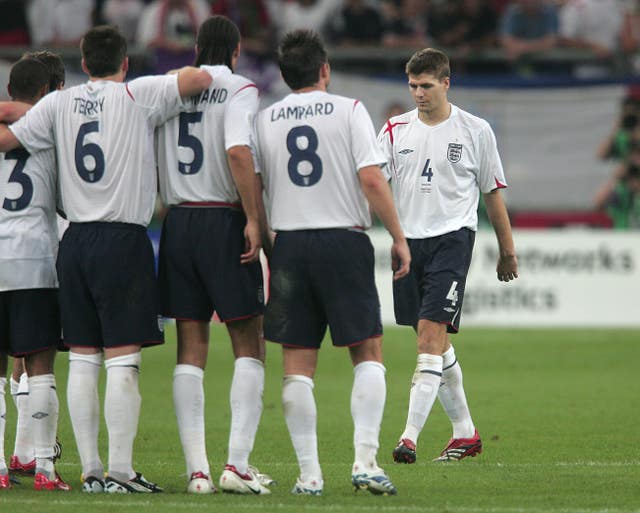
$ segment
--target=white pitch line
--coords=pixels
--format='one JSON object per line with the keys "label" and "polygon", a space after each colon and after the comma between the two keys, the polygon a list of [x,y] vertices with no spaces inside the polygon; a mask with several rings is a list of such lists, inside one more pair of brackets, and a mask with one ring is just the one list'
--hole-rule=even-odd
{"label": "white pitch line", "polygon": [[[320,497],[317,504],[295,504],[273,503],[266,500],[262,502],[253,502],[253,496],[250,503],[238,503],[233,506],[234,511],[242,510],[293,511],[307,510],[338,511],[364,511],[381,510],[387,512],[407,512],[441,513],[443,509],[442,505],[431,507],[422,505],[410,506],[395,506],[389,503],[393,498],[380,498],[380,504],[355,505],[351,504],[340,505],[336,504],[328,504]],[[131,508],[152,507],[157,504],[176,510],[196,509],[201,511],[203,508],[215,510],[216,506],[229,510],[230,504],[216,504],[215,498],[205,504],[200,501],[195,503],[168,501],[131,501],[94,499],[90,500],[84,499],[56,499],[47,501],[49,506],[105,506],[121,508]],[[632,510],[613,508],[598,509],[590,508],[544,508],[474,507],[454,506],[455,513],[640,513],[638,509]],[[1,497],[0,504],[13,504],[24,506],[29,504],[40,505],[42,501],[20,498],[12,502],[6,497]],[[445,512],[450,507],[445,507]]]}

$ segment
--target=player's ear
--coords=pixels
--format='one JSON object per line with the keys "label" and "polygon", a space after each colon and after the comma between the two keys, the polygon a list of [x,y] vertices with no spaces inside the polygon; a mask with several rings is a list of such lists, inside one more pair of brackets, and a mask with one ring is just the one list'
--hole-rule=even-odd
{"label": "player's ear", "polygon": [[128,72],[129,66],[129,61],[128,57],[125,57],[123,61],[121,69],[125,74]]}
{"label": "player's ear", "polygon": [[14,97],[13,96],[11,92],[11,88],[10,84],[7,84],[7,92],[10,98]]}
{"label": "player's ear", "polygon": [[87,67],[86,62],[84,58],[82,58],[81,63],[82,71],[88,75],[90,75],[90,73]]}

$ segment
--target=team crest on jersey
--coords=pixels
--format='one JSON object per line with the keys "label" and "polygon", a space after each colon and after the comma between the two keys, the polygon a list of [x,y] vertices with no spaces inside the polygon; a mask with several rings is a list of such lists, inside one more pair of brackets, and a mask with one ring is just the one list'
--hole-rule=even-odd
{"label": "team crest on jersey", "polygon": [[459,162],[461,158],[462,154],[463,145],[456,143],[449,143],[447,153],[447,158],[450,162],[455,163]]}

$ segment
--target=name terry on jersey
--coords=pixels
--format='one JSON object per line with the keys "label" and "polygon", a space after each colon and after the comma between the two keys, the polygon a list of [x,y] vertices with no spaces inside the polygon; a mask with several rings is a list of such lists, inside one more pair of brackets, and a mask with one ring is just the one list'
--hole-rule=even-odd
{"label": "name terry on jersey", "polygon": [[104,103],[105,98],[103,97],[96,100],[88,100],[83,98],[75,97],[74,102],[73,113],[78,113],[84,115],[90,115],[97,114],[103,111]]}
{"label": "name terry on jersey", "polygon": [[271,111],[271,123],[282,119],[287,119],[291,118],[300,119],[321,115],[330,115],[334,110],[334,105],[330,101],[325,103],[319,103],[303,106],[298,106],[282,107],[276,111],[275,109]]}
{"label": "name terry on jersey", "polygon": [[226,88],[214,88],[212,89],[203,91],[200,95],[196,95],[191,97],[191,101],[193,105],[201,104],[206,103],[224,103],[228,96],[228,92]]}

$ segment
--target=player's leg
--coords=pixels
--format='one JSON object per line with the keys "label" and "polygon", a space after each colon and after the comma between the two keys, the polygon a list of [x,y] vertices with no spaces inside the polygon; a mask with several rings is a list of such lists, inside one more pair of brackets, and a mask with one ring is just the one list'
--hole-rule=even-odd
{"label": "player's leg", "polygon": [[[211,479],[205,441],[205,401],[203,381],[208,351],[210,320],[213,314],[213,305],[205,286],[194,255],[199,249],[193,239],[204,233],[218,233],[216,229],[208,224],[208,211],[217,209],[184,208],[176,207],[170,209],[164,219],[159,254],[159,283],[161,302],[161,311],[164,316],[176,319],[178,348],[176,365],[173,376],[173,393],[174,407],[189,480],[186,490],[191,493],[212,493],[216,491]],[[216,253],[209,251],[204,273],[211,273],[215,265]],[[208,238],[203,243],[209,245]]]}
{"label": "player's leg", "polygon": [[33,475],[35,471],[35,464],[34,449],[31,428],[31,421],[29,413],[29,394],[28,377],[25,371],[23,358],[12,358],[12,372],[10,380],[11,393],[17,412],[15,440],[13,453],[11,457],[10,468],[12,472],[23,474]]}
{"label": "player's leg", "polygon": [[472,419],[463,385],[463,373],[453,347],[448,339],[447,348],[443,354],[443,368],[442,381],[438,393],[438,398],[452,424],[453,433],[451,438],[436,461],[443,461],[458,460],[468,456],[474,456],[482,451],[482,443]]}
{"label": "player's leg", "polygon": [[317,410],[313,392],[314,384],[313,380],[317,363],[318,349],[283,347],[283,360],[284,374],[282,394],[283,409],[286,423],[299,465],[300,474],[291,493],[298,494],[321,495],[323,488],[323,479],[319,460],[317,438]]}
{"label": "player's leg", "polygon": [[377,454],[379,447],[379,437],[386,396],[385,368],[382,362],[382,337],[374,337],[366,340],[360,344],[350,347],[350,353],[354,369],[354,379],[351,397],[351,412],[354,424],[354,438],[355,456],[352,472],[352,483],[356,489],[365,489],[375,494],[396,494],[397,490],[384,471],[377,463]]}
{"label": "player's leg", "polygon": [[25,365],[29,379],[29,400],[36,465],[34,486],[38,489],[45,490],[70,490],[69,486],[64,483],[56,471],[54,464],[56,438],[59,409],[55,377],[53,373],[54,362],[57,351],[57,339],[55,345],[44,351],[28,354],[25,358]]}
{"label": "player's leg", "polygon": [[88,261],[86,256],[84,240],[88,235],[89,230],[82,225],[71,224],[60,242],[56,267],[60,284],[59,297],[63,331],[65,343],[69,348],[69,369],[67,387],[67,403],[84,479],[82,490],[90,493],[103,491],[104,468],[98,449],[98,437],[100,422],[100,407],[98,389],[98,381],[103,362],[101,326],[83,268],[83,263]]}
{"label": "player's leg", "polygon": [[247,319],[228,322],[227,327],[232,343],[235,360],[233,376],[230,391],[231,421],[227,464],[220,480],[221,489],[228,492],[262,494],[270,493],[249,465],[249,457],[253,447],[263,407],[262,397],[264,388],[264,366],[260,358],[260,337],[261,315]]}
{"label": "player's leg", "polygon": [[101,493],[104,488],[104,467],[99,453],[98,438],[101,417],[98,384],[100,373],[104,359],[103,353],[99,349],[79,346],[72,347],[69,353],[69,371],[67,387],[67,403],[77,448],[80,459],[84,481],[82,491],[90,493]]}
{"label": "player's leg", "polygon": [[446,325],[438,322],[422,319],[418,322],[417,331],[417,340],[418,354],[416,367],[412,379],[409,400],[409,405],[406,425],[399,442],[393,453],[394,461],[398,462],[411,463],[415,462],[415,450],[418,439],[438,394],[438,390],[442,376],[442,355],[446,341]]}
{"label": "player's leg", "polygon": [[212,493],[216,491],[210,478],[210,471],[205,442],[205,415],[203,378],[208,353],[209,337],[209,322],[198,321],[176,320],[178,341],[177,364],[174,370],[173,381],[173,397],[180,438],[186,463],[187,473],[190,478],[187,490],[191,493]]}
{"label": "player's leg", "polygon": [[284,372],[282,394],[282,400],[285,419],[299,465],[300,474],[292,490],[294,494],[321,495],[323,490],[322,472],[319,461],[317,442],[317,411],[313,391],[314,383],[313,379],[317,363],[317,353],[325,333],[327,324],[326,318],[314,294],[308,270],[310,261],[322,257],[310,250],[309,245],[314,237],[314,233],[304,232],[282,232],[277,235],[270,260],[270,297],[266,307],[264,319],[264,335],[266,339],[283,345]]}
{"label": "player's leg", "polygon": [[[6,488],[10,488],[11,484],[10,480],[4,452],[4,443],[6,420],[6,401],[5,397],[7,366],[7,355],[1,347],[0,349],[0,489]],[[2,342],[2,337],[0,333],[0,345]]]}

